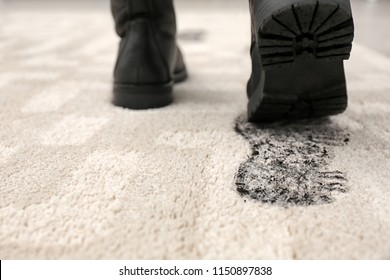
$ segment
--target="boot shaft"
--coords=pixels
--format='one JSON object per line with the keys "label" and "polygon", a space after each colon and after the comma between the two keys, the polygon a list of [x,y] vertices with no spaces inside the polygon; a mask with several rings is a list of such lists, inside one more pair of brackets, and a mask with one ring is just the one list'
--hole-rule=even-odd
{"label": "boot shaft", "polygon": [[111,0],[112,11],[115,20],[117,33],[121,38],[121,42],[117,62],[114,73],[114,78],[117,83],[137,85],[170,83],[172,81],[174,72],[178,69],[181,70],[185,69],[181,55],[176,44],[176,24],[173,0]]}
{"label": "boot shaft", "polygon": [[128,23],[138,18],[144,18],[150,20],[157,30],[165,35],[175,37],[176,35],[176,20],[173,0],[111,0],[111,9],[115,22],[117,34],[121,37],[125,37],[128,27]]}

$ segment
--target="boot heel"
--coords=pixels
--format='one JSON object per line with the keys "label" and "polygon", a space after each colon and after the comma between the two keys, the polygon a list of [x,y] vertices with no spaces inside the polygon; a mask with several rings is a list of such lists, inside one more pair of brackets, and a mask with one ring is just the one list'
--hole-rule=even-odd
{"label": "boot heel", "polygon": [[262,2],[262,5],[258,5],[256,10],[252,12],[258,20],[254,23],[254,27],[257,33],[257,37],[259,52],[263,69],[266,70],[291,64],[295,61],[302,60],[313,60],[320,61],[345,60],[349,58],[352,47],[352,43],[354,36],[354,26],[351,8],[349,0],[320,0],[316,1],[306,0],[286,0],[280,1],[268,0]]}
{"label": "boot heel", "polygon": [[286,119],[314,118],[340,114],[346,110],[348,101],[346,83],[345,79],[343,61],[329,61],[327,62],[305,61],[294,63],[292,67],[278,68],[267,71],[262,71],[262,77],[263,83],[259,83],[257,88],[255,89],[250,97],[248,105],[248,119],[252,122],[264,122]]}
{"label": "boot heel", "polygon": [[117,106],[137,110],[156,108],[167,106],[173,102],[173,82],[164,84],[136,85],[115,83],[114,85],[113,98],[112,103]]}

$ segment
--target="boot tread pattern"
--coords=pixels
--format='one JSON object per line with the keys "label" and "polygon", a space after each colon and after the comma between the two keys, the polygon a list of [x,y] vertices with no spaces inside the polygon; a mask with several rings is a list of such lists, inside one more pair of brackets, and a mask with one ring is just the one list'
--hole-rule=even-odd
{"label": "boot tread pattern", "polygon": [[314,3],[294,4],[277,12],[273,13],[269,19],[265,21],[258,33],[259,48],[262,64],[265,70],[290,64],[297,60],[314,59],[318,61],[340,60],[344,60],[349,58],[352,47],[352,43],[354,35],[354,27],[351,13],[342,8],[339,4],[320,4],[318,1]]}

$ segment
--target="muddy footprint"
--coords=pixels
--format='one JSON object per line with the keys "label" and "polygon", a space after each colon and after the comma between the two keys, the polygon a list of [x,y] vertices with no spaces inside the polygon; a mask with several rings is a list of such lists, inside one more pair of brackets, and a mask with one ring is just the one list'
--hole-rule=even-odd
{"label": "muddy footprint", "polygon": [[333,158],[333,147],[348,145],[350,135],[327,119],[319,120],[308,120],[291,123],[263,124],[258,125],[247,122],[244,116],[237,118],[235,130],[250,142],[252,154],[247,161],[241,164],[235,179],[238,192],[245,197],[249,197],[264,203],[275,204],[282,206],[297,205],[319,205],[333,202],[335,193],[347,193],[347,180],[345,175],[342,171],[334,170],[329,170],[329,165]]}

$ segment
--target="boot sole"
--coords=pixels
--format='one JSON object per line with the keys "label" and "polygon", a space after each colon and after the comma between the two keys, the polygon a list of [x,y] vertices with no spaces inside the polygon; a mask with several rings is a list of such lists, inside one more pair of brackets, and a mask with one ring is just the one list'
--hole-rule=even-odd
{"label": "boot sole", "polygon": [[174,84],[186,80],[187,76],[186,70],[182,71],[174,74],[173,81],[167,83],[161,84],[147,84],[139,85],[118,83],[114,83],[113,96],[112,103],[116,106],[136,110],[140,110],[158,108],[164,107],[170,105],[173,101],[173,88]]}
{"label": "boot sole", "polygon": [[262,82],[251,95],[248,107],[248,113],[249,121],[256,122],[292,118],[320,117],[338,114],[344,112],[347,107],[347,93],[343,62],[350,57],[354,35],[354,26],[349,1],[343,0],[312,1],[308,0],[289,0],[285,1],[272,1],[264,2],[264,10],[270,13],[263,22],[255,24],[262,74]]}

